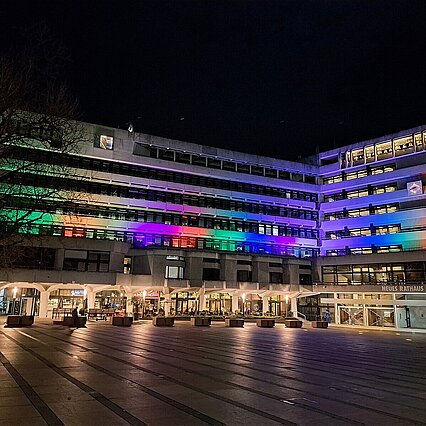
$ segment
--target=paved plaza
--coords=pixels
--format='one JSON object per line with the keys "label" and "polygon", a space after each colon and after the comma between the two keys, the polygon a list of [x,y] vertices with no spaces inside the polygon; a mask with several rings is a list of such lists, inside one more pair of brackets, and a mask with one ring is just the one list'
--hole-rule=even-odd
{"label": "paved plaza", "polygon": [[289,329],[280,324],[272,329],[262,329],[248,323],[243,329],[227,328],[220,322],[208,328],[192,327],[188,322],[179,322],[172,328],[156,328],[148,322],[142,322],[129,328],[113,327],[108,323],[89,322],[87,328],[71,329],[39,322],[30,328],[0,328],[0,425],[173,425],[225,424],[230,425],[343,425],[350,424],[395,425],[426,424],[426,335],[353,329]]}

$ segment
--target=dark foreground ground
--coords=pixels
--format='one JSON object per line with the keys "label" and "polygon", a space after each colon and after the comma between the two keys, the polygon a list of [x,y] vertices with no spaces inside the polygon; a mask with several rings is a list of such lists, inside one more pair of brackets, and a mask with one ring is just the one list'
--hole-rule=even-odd
{"label": "dark foreground ground", "polygon": [[149,323],[137,324],[130,328],[113,327],[109,324],[91,323],[84,329],[72,330],[40,323],[30,328],[20,329],[0,328],[0,425],[122,425],[197,425],[201,424],[256,425],[282,424],[289,425],[344,425],[349,424],[396,425],[426,424],[426,334],[416,334],[338,329],[287,329],[281,324],[272,329],[261,329],[251,324],[242,329],[229,329],[218,323],[208,328],[191,327],[188,323],[179,323],[172,328],[155,328]]}

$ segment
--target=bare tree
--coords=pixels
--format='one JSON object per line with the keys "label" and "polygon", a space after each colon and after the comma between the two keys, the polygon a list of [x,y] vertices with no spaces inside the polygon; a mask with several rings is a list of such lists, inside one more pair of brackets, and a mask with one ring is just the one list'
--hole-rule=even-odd
{"label": "bare tree", "polygon": [[[32,235],[34,226],[43,222],[48,214],[45,208],[47,202],[60,199],[71,200],[75,194],[47,184],[46,176],[69,177],[73,172],[62,158],[78,149],[79,144],[85,139],[85,133],[82,124],[76,121],[78,114],[77,103],[60,79],[59,66],[66,57],[64,50],[46,35],[46,31],[37,29],[30,32],[31,42],[26,43],[11,54],[0,57],[0,267],[7,267],[11,265],[28,234]],[[54,157],[58,161],[52,161],[52,153],[59,154]]]}

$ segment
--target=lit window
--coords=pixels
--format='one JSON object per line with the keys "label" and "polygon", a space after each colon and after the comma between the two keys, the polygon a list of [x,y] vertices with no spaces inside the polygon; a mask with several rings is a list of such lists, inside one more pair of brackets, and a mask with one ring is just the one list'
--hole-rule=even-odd
{"label": "lit window", "polygon": [[96,141],[95,142],[95,147],[97,147],[106,150],[113,150],[114,137],[105,135],[100,135],[98,140]]}
{"label": "lit window", "polygon": [[184,272],[184,268],[180,266],[171,266],[167,265],[166,268],[166,273],[165,278],[172,279],[183,279]]}

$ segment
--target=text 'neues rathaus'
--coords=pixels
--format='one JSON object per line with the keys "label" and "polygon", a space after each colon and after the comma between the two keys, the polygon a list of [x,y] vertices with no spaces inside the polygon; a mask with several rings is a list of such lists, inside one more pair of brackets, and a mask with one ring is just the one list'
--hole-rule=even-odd
{"label": "text 'neues rathaus'", "polygon": [[[132,297],[143,294],[146,311],[180,314],[203,311],[220,314],[238,311],[253,315],[285,315],[289,313],[312,320],[323,317],[327,308],[334,323],[376,326],[426,328],[426,125],[321,153],[302,162],[293,162],[252,155],[84,123],[87,138],[75,152],[61,153],[28,146],[20,151],[27,160],[36,163],[65,165],[74,171],[69,176],[28,172],[20,178],[23,185],[36,181],[38,186],[76,194],[72,201],[54,196],[37,206],[38,219],[29,221],[17,231],[29,235],[24,244],[27,255],[10,268],[0,271],[0,314],[15,312],[50,316],[53,309],[75,307],[87,299],[88,308],[111,306],[132,311]],[[3,207],[7,215],[25,210],[25,199]]]}

